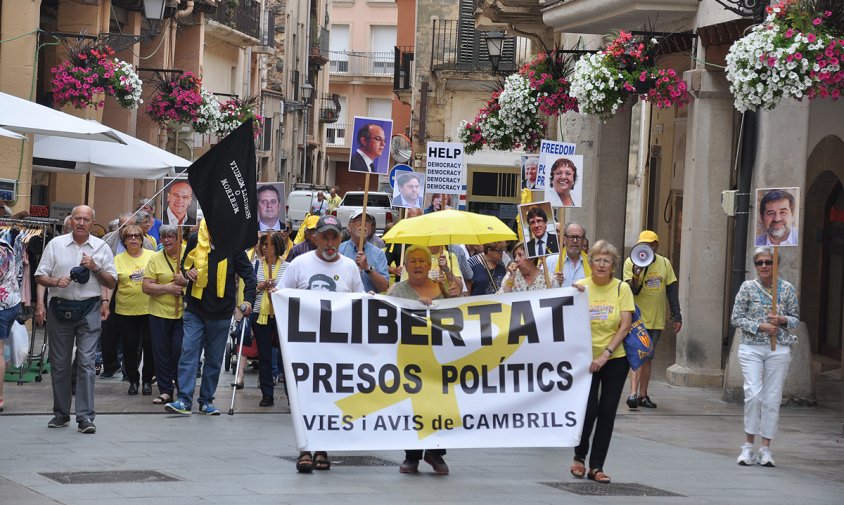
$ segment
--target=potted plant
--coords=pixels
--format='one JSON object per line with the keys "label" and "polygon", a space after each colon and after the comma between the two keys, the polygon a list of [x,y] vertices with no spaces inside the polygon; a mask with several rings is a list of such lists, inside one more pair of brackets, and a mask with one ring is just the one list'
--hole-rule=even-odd
{"label": "potted plant", "polygon": [[135,109],[141,102],[141,90],[142,82],[131,64],[113,57],[114,53],[113,49],[97,40],[85,39],[66,42],[67,55],[64,61],[51,69],[54,100],[60,105],[83,109],[89,108],[100,109],[104,106],[105,95],[114,96],[122,107]]}
{"label": "potted plant", "polygon": [[256,138],[261,134],[264,117],[257,113],[258,103],[258,97],[254,96],[244,99],[234,97],[220,104],[220,115],[215,133],[220,137],[224,137],[233,131],[243,123],[249,119],[253,119],[253,131]]}
{"label": "potted plant", "polygon": [[735,42],[728,52],[726,73],[734,99],[735,107],[740,111],[775,108],[784,96],[796,99],[823,97],[839,98],[844,87],[844,72],[841,64],[844,59],[844,2],[830,0],[786,0],[767,8],[767,17],[763,23],[754,27],[750,33]]}
{"label": "potted plant", "polygon": [[623,106],[629,97],[639,97],[654,104],[658,108],[667,108],[675,105],[682,106],[689,102],[687,86],[674,69],[657,69],[655,59],[655,50],[657,43],[656,39],[636,40],[631,34],[622,31],[601,51],[581,57],[575,64],[570,93],[577,99],[581,113],[597,115],[603,119],[609,119]]}
{"label": "potted plant", "polygon": [[174,129],[174,125],[188,125],[198,133],[205,133],[214,131],[217,127],[217,122],[219,118],[219,104],[212,94],[202,88],[201,79],[190,72],[182,73],[163,73],[156,82],[156,91],[145,108],[145,112],[162,127]]}

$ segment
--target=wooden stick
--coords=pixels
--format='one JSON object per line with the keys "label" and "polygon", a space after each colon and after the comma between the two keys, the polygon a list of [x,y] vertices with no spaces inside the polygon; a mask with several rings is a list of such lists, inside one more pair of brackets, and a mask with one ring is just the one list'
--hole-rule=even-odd
{"label": "wooden stick", "polygon": [[551,283],[549,271],[547,267],[547,262],[545,261],[545,257],[540,257],[540,261],[539,265],[542,269],[544,273],[544,277],[546,288],[550,288],[551,287]]}
{"label": "wooden stick", "polygon": [[368,171],[365,176],[365,184],[363,200],[361,224],[359,239],[358,251],[364,251],[364,246],[366,239],[366,224],[367,220],[366,213],[367,208],[370,174]]}
{"label": "wooden stick", "polygon": [[560,223],[560,231],[557,235],[558,245],[558,253],[557,270],[561,272],[563,271],[563,265],[565,258],[563,251],[563,234],[565,226],[565,208],[561,207],[558,210],[558,215],[557,222]]}
{"label": "wooden stick", "polygon": [[[771,315],[777,315],[778,278],[778,252],[779,246],[773,246],[773,268],[772,291],[772,306]],[[771,350],[776,351],[776,338],[778,331],[778,324],[777,326],[777,330],[771,337]]]}

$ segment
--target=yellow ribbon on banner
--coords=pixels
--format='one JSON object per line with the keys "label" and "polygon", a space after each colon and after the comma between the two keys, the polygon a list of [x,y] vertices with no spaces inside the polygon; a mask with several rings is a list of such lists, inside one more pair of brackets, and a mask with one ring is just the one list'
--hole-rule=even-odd
{"label": "yellow ribbon on banner", "polygon": [[[209,256],[211,249],[211,237],[206,224],[206,220],[201,220],[199,227],[196,247],[188,254],[185,263],[185,269],[195,268],[197,271],[197,278],[192,287],[191,294],[194,298],[201,299],[203,294],[204,288],[208,286],[209,268]],[[225,293],[225,287],[227,267],[227,259],[223,259],[222,261],[218,262],[216,294],[218,298],[223,298]]]}

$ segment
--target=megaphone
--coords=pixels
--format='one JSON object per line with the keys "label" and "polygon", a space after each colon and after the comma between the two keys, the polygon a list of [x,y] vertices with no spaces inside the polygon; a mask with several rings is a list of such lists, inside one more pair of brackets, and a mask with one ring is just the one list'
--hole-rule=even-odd
{"label": "megaphone", "polygon": [[635,266],[642,268],[649,266],[655,259],[655,254],[652,248],[647,243],[637,243],[632,249],[630,255],[630,259]]}

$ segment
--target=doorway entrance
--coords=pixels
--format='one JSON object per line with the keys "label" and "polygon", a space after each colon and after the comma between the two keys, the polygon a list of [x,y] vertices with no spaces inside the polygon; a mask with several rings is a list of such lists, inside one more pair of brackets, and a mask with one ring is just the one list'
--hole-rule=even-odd
{"label": "doorway entrance", "polygon": [[844,334],[844,188],[839,180],[830,194],[825,206],[822,236],[820,303],[818,342],[818,353],[836,359],[842,357],[842,334]]}

